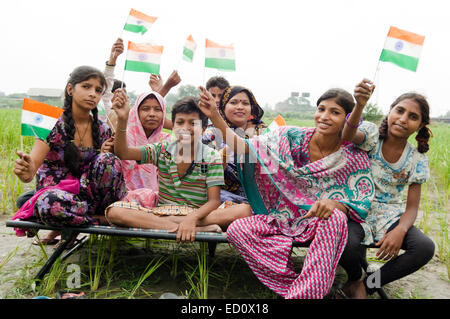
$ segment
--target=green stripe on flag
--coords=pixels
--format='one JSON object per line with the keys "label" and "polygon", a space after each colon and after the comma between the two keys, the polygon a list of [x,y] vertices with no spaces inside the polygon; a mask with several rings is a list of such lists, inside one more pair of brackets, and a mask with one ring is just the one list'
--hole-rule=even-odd
{"label": "green stripe on flag", "polygon": [[419,60],[420,59],[416,58],[406,55],[394,52],[389,50],[383,49],[379,59],[380,61],[389,62],[393,63],[401,67],[415,72],[416,71]]}
{"label": "green stripe on flag", "polygon": [[21,135],[24,136],[34,136],[39,138],[45,141],[47,137],[51,131],[52,130],[45,129],[40,127],[34,126],[27,124],[21,123]]}
{"label": "green stripe on flag", "polygon": [[235,60],[233,59],[229,59],[211,58],[206,58],[205,61],[205,67],[214,68],[221,70],[226,70],[235,71]]}
{"label": "green stripe on flag", "polygon": [[191,62],[193,61],[193,57],[194,53],[193,51],[185,47],[184,46],[183,53],[183,58],[188,61]]}
{"label": "green stripe on flag", "polygon": [[139,33],[144,34],[148,29],[143,25],[126,24],[125,23],[124,30],[136,33]]}
{"label": "green stripe on flag", "polygon": [[126,60],[125,65],[125,70],[140,72],[153,73],[151,74],[159,75],[160,67],[160,65],[146,62],[134,61],[130,60]]}

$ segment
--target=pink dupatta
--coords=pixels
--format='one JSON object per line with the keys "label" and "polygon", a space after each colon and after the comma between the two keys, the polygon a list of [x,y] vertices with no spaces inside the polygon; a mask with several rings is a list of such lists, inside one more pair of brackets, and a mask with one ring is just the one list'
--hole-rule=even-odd
{"label": "pink dupatta", "polygon": [[[134,106],[130,111],[127,127],[127,142],[129,146],[135,147],[149,144],[150,143],[157,143],[164,139],[170,138],[170,134],[162,132],[166,114],[166,110],[164,98],[157,92],[150,91],[142,94],[138,97]],[[130,202],[135,201],[145,207],[152,207],[157,204],[158,194],[158,170],[153,164],[144,164],[138,165],[136,161],[122,160],[123,172],[128,192],[126,196],[123,200]],[[159,127],[155,129],[151,135],[147,138],[143,127],[140,121],[138,113],[138,109],[140,105],[149,95],[154,95],[161,106],[163,113],[163,119]]]}

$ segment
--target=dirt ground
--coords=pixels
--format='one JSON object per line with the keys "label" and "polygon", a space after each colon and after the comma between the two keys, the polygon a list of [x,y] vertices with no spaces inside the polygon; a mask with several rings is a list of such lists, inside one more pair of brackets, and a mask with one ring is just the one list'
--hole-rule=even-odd
{"label": "dirt ground", "polygon": [[[5,226],[6,216],[0,216],[0,298],[7,298],[11,296],[14,288],[14,282],[23,275],[23,269],[25,265],[32,264],[36,254],[40,248],[31,244],[33,238],[21,237],[15,236],[13,229]],[[393,298],[412,299],[450,299],[450,283],[445,265],[438,260],[436,255],[426,266],[413,274],[397,281],[386,286],[385,289],[389,296]],[[338,275],[342,276],[343,269],[338,269]],[[15,255],[5,263],[9,254]],[[48,247],[48,252],[51,253],[51,247]],[[30,269],[30,271],[37,271],[37,269]]]}

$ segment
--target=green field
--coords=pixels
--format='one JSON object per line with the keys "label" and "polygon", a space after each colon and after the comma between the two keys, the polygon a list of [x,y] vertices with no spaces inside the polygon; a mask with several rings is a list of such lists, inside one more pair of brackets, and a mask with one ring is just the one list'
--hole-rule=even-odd
{"label": "green field", "polygon": [[[87,248],[83,248],[87,255],[83,272],[83,291],[89,292],[89,298],[144,298],[154,295],[153,286],[163,282],[172,282],[176,277],[178,284],[163,288],[175,290],[185,289],[187,296],[191,298],[275,298],[273,294],[255,280],[248,268],[239,256],[228,251],[221,251],[220,257],[211,264],[207,265],[205,246],[201,244],[198,250],[196,244],[180,245],[130,239],[130,240],[92,236]],[[447,278],[450,271],[450,260],[448,230],[449,219],[450,169],[449,165],[450,151],[450,124],[432,124],[431,128],[434,135],[430,142],[430,150],[427,154],[429,158],[432,176],[429,182],[422,187],[421,214],[415,224],[433,239],[437,245],[436,256],[447,268]],[[14,174],[13,168],[17,150],[21,148],[20,129],[20,109],[0,109],[0,215],[11,216],[15,211],[15,199],[24,191],[34,187],[33,182],[24,186]],[[56,263],[52,271],[46,278],[46,284],[38,287],[36,292],[29,289],[31,278],[29,274],[15,283],[18,287],[11,296],[15,298],[27,298],[38,293],[42,294],[53,295],[58,288],[63,285],[65,273],[63,263]],[[298,126],[314,126],[314,121],[286,118],[287,124]],[[34,141],[33,137],[23,137],[23,148],[26,153],[30,151]],[[137,258],[141,256],[141,261],[132,265],[128,263],[127,258]],[[122,250],[118,250],[119,246],[134,250],[132,256]],[[9,259],[0,260],[0,271],[3,264],[7,263]],[[153,257],[157,251],[162,255],[161,259]],[[43,263],[44,252],[37,263]],[[125,254],[125,258],[118,258],[120,254]],[[265,122],[270,123],[271,119],[265,118]],[[145,280],[151,275],[153,279]],[[136,250],[139,246],[144,250]],[[150,250],[152,258],[147,254]]]}

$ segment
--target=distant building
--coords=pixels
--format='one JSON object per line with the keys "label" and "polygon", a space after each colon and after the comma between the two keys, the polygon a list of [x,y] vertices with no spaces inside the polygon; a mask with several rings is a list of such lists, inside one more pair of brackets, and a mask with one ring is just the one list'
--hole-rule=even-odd
{"label": "distant building", "polygon": [[31,99],[39,101],[57,106],[59,106],[62,104],[63,96],[64,91],[60,89],[44,88],[30,88],[27,93],[28,97]]}

